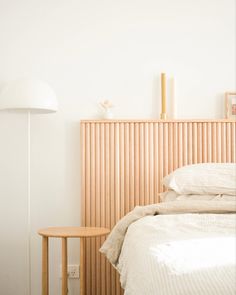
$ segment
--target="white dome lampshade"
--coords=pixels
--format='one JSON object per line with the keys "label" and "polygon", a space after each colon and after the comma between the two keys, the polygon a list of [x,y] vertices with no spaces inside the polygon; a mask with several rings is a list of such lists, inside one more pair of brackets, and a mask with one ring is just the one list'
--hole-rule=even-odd
{"label": "white dome lampshade", "polygon": [[23,79],[7,83],[0,92],[0,110],[24,110],[33,112],[38,113],[47,113],[56,112],[58,109],[58,105],[55,93],[49,85],[43,81],[35,79]]}

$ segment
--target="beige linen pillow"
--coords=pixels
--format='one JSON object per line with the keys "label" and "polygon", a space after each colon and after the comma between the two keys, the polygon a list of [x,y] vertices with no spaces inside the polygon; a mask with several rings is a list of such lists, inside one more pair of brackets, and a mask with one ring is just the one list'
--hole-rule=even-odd
{"label": "beige linen pillow", "polygon": [[236,195],[236,164],[232,163],[205,163],[203,164],[197,164],[185,166],[174,171],[163,179],[163,184],[169,189],[173,190],[179,194],[212,194],[219,195],[217,194]]}

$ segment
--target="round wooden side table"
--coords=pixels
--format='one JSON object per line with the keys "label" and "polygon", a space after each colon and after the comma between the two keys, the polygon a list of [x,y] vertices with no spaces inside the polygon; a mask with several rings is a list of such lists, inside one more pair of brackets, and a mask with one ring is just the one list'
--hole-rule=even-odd
{"label": "round wooden side table", "polygon": [[85,238],[89,237],[93,237],[106,235],[111,231],[107,228],[93,227],[47,227],[49,228],[39,229],[38,234],[42,236],[42,295],[49,295],[49,265],[48,238],[61,238],[62,242],[62,295],[67,295],[68,290],[67,273],[67,238],[80,238],[80,295],[85,295],[84,284],[84,256]]}

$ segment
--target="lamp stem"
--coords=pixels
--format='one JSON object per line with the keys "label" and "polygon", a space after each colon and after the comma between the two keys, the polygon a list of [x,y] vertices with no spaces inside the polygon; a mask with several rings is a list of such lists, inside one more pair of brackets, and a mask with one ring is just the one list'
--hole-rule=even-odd
{"label": "lamp stem", "polygon": [[31,175],[31,127],[30,110],[28,110],[27,117],[27,141],[28,157],[27,161],[28,165],[27,170],[28,174],[27,176],[28,180],[27,191],[27,222],[28,240],[28,249],[27,253],[28,267],[28,295],[31,295],[31,181],[30,177]]}

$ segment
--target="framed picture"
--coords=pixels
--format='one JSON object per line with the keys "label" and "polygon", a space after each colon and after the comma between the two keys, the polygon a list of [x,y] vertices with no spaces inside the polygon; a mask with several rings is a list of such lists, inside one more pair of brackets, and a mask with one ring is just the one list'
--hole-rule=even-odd
{"label": "framed picture", "polygon": [[226,92],[225,95],[225,118],[228,119],[236,119],[236,92]]}

